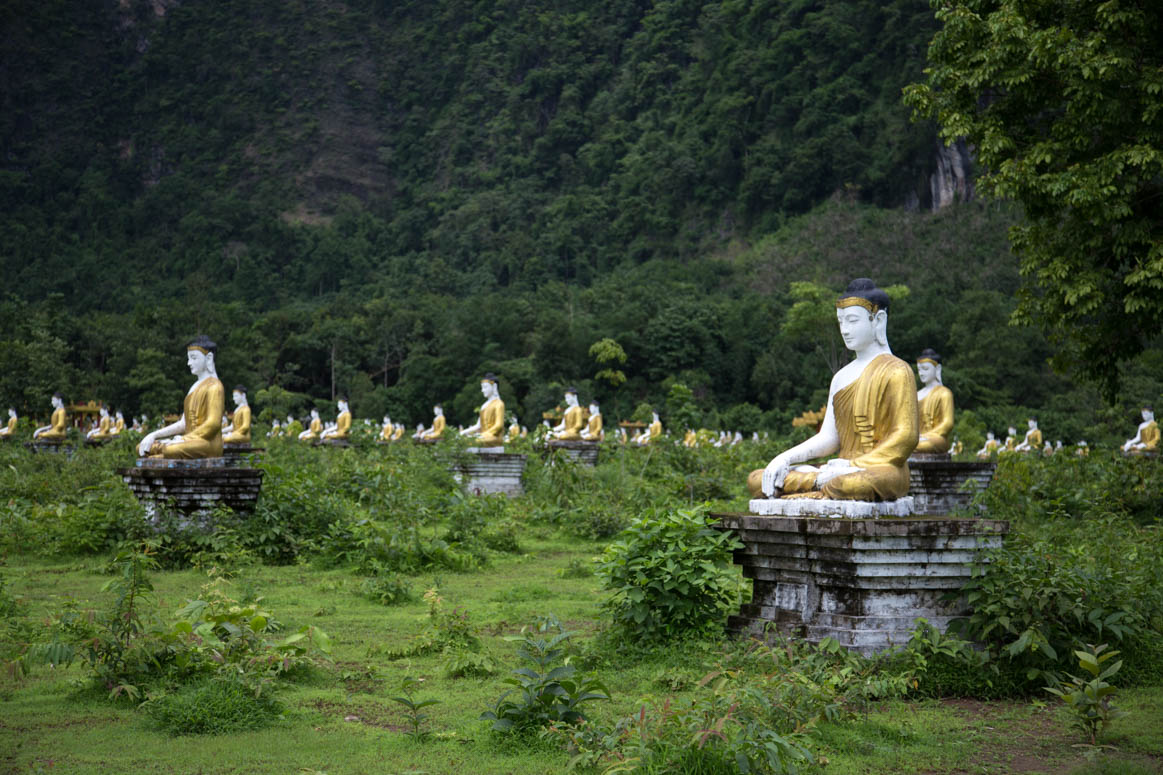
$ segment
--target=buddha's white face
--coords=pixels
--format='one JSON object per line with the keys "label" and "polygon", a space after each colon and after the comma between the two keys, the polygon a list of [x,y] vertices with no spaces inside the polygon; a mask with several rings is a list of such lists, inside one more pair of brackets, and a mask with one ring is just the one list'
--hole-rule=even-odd
{"label": "buddha's white face", "polygon": [[16,413],[14,409],[10,408],[8,411],[8,414],[10,418],[14,418],[16,417]]}
{"label": "buddha's white face", "polygon": [[339,413],[348,412],[348,406],[345,401],[339,401],[337,405]]}
{"label": "buddha's white face", "polygon": [[489,399],[495,395],[497,389],[495,383],[487,380],[482,380],[481,385],[481,391],[483,396],[486,400]]}
{"label": "buddha's white face", "polygon": [[54,396],[51,399],[51,405],[55,408],[63,408],[63,401],[60,397]]}
{"label": "buddha's white face", "polygon": [[1037,428],[1037,421],[1033,419],[1029,419],[1031,420],[1028,420],[1028,429],[1032,430],[1033,429]]}
{"label": "buddha's white face", "polygon": [[1016,429],[1013,427],[1009,427],[1008,429],[1008,433],[1011,437],[1012,436],[1016,434]]}
{"label": "buddha's white face", "polygon": [[859,352],[873,345],[876,340],[876,333],[874,319],[862,306],[850,306],[837,309],[837,318],[841,336],[846,347],[851,351]]}
{"label": "buddha's white face", "polygon": [[929,361],[917,362],[918,375],[922,384],[928,385],[936,378],[936,365]]}
{"label": "buddha's white face", "polygon": [[995,439],[995,435],[992,431],[988,431],[990,432],[987,432],[987,440],[993,440]]}
{"label": "buddha's white face", "polygon": [[317,410],[313,409],[312,409],[310,413],[311,418],[314,419],[318,419],[319,415]]}
{"label": "buddha's white face", "polygon": [[244,399],[242,394],[238,391],[233,391],[232,395],[232,399],[236,406],[241,405]]}
{"label": "buddha's white face", "polygon": [[565,393],[565,400],[568,407],[574,407],[578,405],[578,399],[576,394],[572,393]]}
{"label": "buddha's white face", "polygon": [[443,413],[442,407],[438,406],[437,406],[433,408],[434,414],[435,415],[440,417]]}
{"label": "buddha's white face", "polygon": [[1142,411],[1141,415],[1144,422],[1149,422],[1154,421],[1154,415],[1153,410],[1145,408]]}
{"label": "buddha's white face", "polygon": [[595,404],[591,404],[589,407],[589,411],[591,415],[596,415],[600,413],[599,405]]}
{"label": "buddha's white face", "polygon": [[187,362],[192,374],[197,375],[205,371],[207,361],[210,357],[209,354],[196,349],[189,349],[187,352]]}

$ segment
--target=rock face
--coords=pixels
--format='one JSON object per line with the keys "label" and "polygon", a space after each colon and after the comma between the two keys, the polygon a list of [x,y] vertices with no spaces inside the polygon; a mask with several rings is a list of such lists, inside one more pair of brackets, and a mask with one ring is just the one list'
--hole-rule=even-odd
{"label": "rock face", "polygon": [[935,212],[957,201],[966,202],[974,197],[974,187],[971,179],[972,157],[971,150],[963,140],[959,140],[949,147],[937,141],[936,162],[937,167],[930,177],[931,210]]}
{"label": "rock face", "polygon": [[736,531],[745,547],[734,555],[746,578],[753,579],[753,598],[728,620],[730,629],[743,634],[762,636],[770,624],[780,633],[817,642],[828,636],[861,653],[870,654],[906,643],[919,616],[944,631],[951,619],[967,612],[963,601],[942,599],[963,586],[980,551],[1001,546],[1009,525],[1005,521],[948,518],[836,519],[802,517],[768,517],[745,514],[716,514],[719,529]]}

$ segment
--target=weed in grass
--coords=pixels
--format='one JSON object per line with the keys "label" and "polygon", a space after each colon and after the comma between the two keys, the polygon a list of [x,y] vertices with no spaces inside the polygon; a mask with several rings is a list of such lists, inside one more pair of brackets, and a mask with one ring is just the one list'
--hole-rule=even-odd
{"label": "weed in grass", "polygon": [[1122,661],[1106,664],[1120,652],[1107,650],[1107,644],[1089,645],[1086,650],[1075,651],[1075,655],[1079,660],[1079,666],[1090,675],[1089,679],[1069,676],[1071,680],[1057,686],[1045,687],[1047,691],[1062,699],[1073,715],[1073,725],[1086,735],[1090,746],[1096,746],[1099,737],[1112,721],[1127,715],[1124,711],[1115,709],[1111,701],[1117,689],[1105,680],[1117,674],[1122,665]]}
{"label": "weed in grass", "polygon": [[405,677],[400,685],[404,696],[390,698],[405,707],[410,728],[404,733],[416,740],[423,741],[428,739],[431,733],[422,726],[428,718],[428,714],[422,713],[423,709],[439,703],[439,700],[431,699],[415,699],[414,692],[423,680],[412,677]]}
{"label": "weed in grass", "polygon": [[409,581],[398,574],[386,574],[365,579],[360,585],[359,594],[368,599],[386,606],[402,604],[416,599]]}
{"label": "weed in grass", "polygon": [[190,684],[173,693],[146,702],[143,707],[147,714],[160,729],[172,735],[220,734],[262,728],[278,718],[282,712],[280,705],[268,694],[258,695],[241,681],[216,677]]}

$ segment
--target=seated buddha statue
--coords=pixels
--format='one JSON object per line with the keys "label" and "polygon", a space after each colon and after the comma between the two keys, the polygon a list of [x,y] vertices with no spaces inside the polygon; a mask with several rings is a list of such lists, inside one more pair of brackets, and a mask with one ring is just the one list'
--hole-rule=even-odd
{"label": "seated buddha statue", "polygon": [[563,441],[581,441],[581,432],[585,425],[584,412],[579,403],[576,388],[567,388],[565,393],[566,409],[561,423],[552,429],[549,435],[551,439]]}
{"label": "seated buddha statue", "polygon": [[282,436],[283,430],[279,418],[274,418],[270,429],[266,434],[268,438],[274,438]]}
{"label": "seated buddha statue", "polygon": [[444,414],[442,405],[438,404],[433,407],[434,416],[432,424],[429,429],[422,432],[420,438],[428,440],[438,440],[442,438],[447,426],[447,422]]}
{"label": "seated buddha statue", "polygon": [[9,439],[14,437],[18,422],[17,414],[14,408],[8,408],[8,419],[5,425],[0,430],[0,439]]}
{"label": "seated buddha statue", "polygon": [[318,439],[323,430],[323,425],[317,409],[310,410],[310,421],[307,428],[298,434],[298,441],[314,441]]}
{"label": "seated buddha statue", "polygon": [[1135,436],[1123,444],[1123,452],[1134,455],[1157,454],[1159,447],[1160,431],[1154,417],[1152,406],[1144,406],[1141,411],[1142,420]]}
{"label": "seated buddha statue", "polygon": [[1080,440],[1076,446],[1076,455],[1080,457],[1089,457],[1089,446],[1085,440]]}
{"label": "seated buddha statue", "polygon": [[337,416],[335,425],[320,434],[321,439],[336,441],[344,441],[348,439],[352,422],[352,417],[347,400],[341,397],[337,402]]}
{"label": "seated buddha statue", "polygon": [[[908,494],[909,482],[908,459],[919,439],[919,415],[913,373],[908,364],[892,354],[887,339],[888,295],[868,279],[854,280],[835,302],[841,338],[856,357],[833,376],[821,428],[815,436],[776,456],[766,467],[752,472],[747,483],[754,497],[799,497],[865,501],[894,500]],[[840,456],[819,467],[794,464],[836,453]]]}
{"label": "seated buddha statue", "polygon": [[251,430],[252,414],[248,402],[246,387],[237,384],[232,393],[232,399],[235,405],[235,409],[231,422],[224,431],[223,442],[235,444],[251,444]]}
{"label": "seated buddha statue", "polygon": [[476,439],[479,447],[500,447],[503,443],[505,409],[504,402],[500,399],[496,376],[490,372],[481,379],[481,390],[485,400],[478,412],[478,422],[463,430],[459,434]]}
{"label": "seated buddha statue", "polygon": [[64,407],[63,396],[58,392],[53,395],[51,401],[54,410],[51,416],[49,425],[40,427],[34,430],[33,439],[50,442],[60,442],[66,438],[67,424],[67,413]]}
{"label": "seated buddha statue", "polygon": [[986,440],[982,449],[975,454],[978,459],[987,459],[992,455],[999,452],[1000,444],[992,431],[987,431]]}
{"label": "seated buddha statue", "polygon": [[506,443],[519,439],[521,431],[520,426],[515,415],[512,415],[510,419],[505,438]]}
{"label": "seated buddha statue", "polygon": [[598,400],[592,400],[589,406],[589,412],[590,416],[585,428],[581,431],[580,436],[583,441],[600,442],[604,440],[604,436],[603,421]]}
{"label": "seated buddha statue", "polygon": [[930,348],[926,348],[917,359],[917,371],[922,387],[917,394],[920,428],[919,439],[914,452],[924,454],[943,454],[949,452],[950,446],[949,436],[954,424],[952,392],[943,385],[941,356]]}
{"label": "seated buddha statue", "polygon": [[652,414],[652,422],[644,431],[635,438],[635,442],[640,445],[646,445],[660,438],[662,434],[662,424],[658,413],[655,410]]}
{"label": "seated buddha statue", "polygon": [[697,439],[695,431],[688,427],[685,432],[683,437],[682,444],[684,447],[691,448],[695,447]]}
{"label": "seated buddha statue", "polygon": [[1012,426],[1007,429],[1007,436],[1004,442],[1004,446],[999,451],[999,453],[1008,453],[1016,451],[1016,429]]}
{"label": "seated buddha statue", "polygon": [[222,456],[221,418],[224,412],[224,388],[216,373],[215,362],[217,347],[213,341],[202,334],[187,345],[187,363],[196,380],[185,397],[182,415],[177,422],[147,434],[138,447],[138,455],[170,459],[198,459]]}
{"label": "seated buddha statue", "polygon": [[381,424],[381,430],[377,441],[381,443],[390,442],[392,439],[392,435],[394,430],[394,426],[389,415],[385,415]]}
{"label": "seated buddha statue", "polygon": [[101,407],[99,410],[97,425],[86,433],[86,439],[96,441],[104,441],[109,439],[112,423],[107,408]]}
{"label": "seated buddha statue", "polygon": [[951,454],[955,456],[962,454],[964,450],[964,445],[956,435],[954,438],[950,451]]}
{"label": "seated buddha statue", "polygon": [[122,432],[126,430],[126,422],[122,412],[119,410],[115,412],[110,431],[110,436],[119,436]]}
{"label": "seated buddha statue", "polygon": [[1042,445],[1042,434],[1038,427],[1037,419],[1032,418],[1028,418],[1028,429],[1022,442],[1016,445],[1015,451],[1024,452],[1030,452],[1039,450]]}

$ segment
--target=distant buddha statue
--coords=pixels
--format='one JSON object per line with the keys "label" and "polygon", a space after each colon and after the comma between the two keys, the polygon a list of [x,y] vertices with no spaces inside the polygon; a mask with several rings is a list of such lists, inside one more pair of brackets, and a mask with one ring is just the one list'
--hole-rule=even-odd
{"label": "distant buddha statue", "polygon": [[96,441],[105,441],[109,439],[112,423],[107,408],[101,407],[99,410],[99,416],[97,425],[86,434],[86,439]]}
{"label": "distant buddha statue", "polygon": [[232,399],[235,405],[235,410],[230,424],[224,431],[223,442],[235,444],[249,444],[251,440],[251,432],[252,414],[248,402],[246,387],[237,384],[232,393]]}
{"label": "distant buddha statue", "polygon": [[950,451],[952,455],[956,456],[962,454],[964,450],[964,446],[958,437],[954,436],[954,440]]}
{"label": "distant buddha statue", "polygon": [[551,430],[550,435],[551,439],[563,441],[581,441],[581,432],[585,425],[584,414],[583,410],[579,404],[576,387],[566,389],[565,398],[567,406],[563,416],[562,422]]}
{"label": "distant buddha statue", "polygon": [[648,428],[636,437],[635,442],[640,445],[646,445],[658,439],[662,434],[662,424],[658,413],[655,410],[652,414],[652,421]]}
{"label": "distant buddha statue", "polygon": [[[908,458],[915,448],[920,433],[914,374],[908,364],[891,353],[887,338],[887,316],[890,298],[869,279],[854,280],[835,302],[841,338],[856,357],[833,376],[822,425],[817,435],[776,456],[765,468],[753,471],[747,483],[753,496],[803,497],[861,501],[894,500],[907,494],[909,486]],[[839,457],[819,467],[794,464],[839,452]]]}
{"label": "distant buddha statue", "polygon": [[690,448],[694,448],[697,443],[697,437],[695,432],[692,428],[687,428],[682,441],[683,446]]}
{"label": "distant buddha statue", "polygon": [[138,447],[138,455],[170,459],[198,459],[222,456],[221,418],[224,412],[224,388],[217,376],[215,365],[217,345],[203,334],[187,345],[187,363],[196,380],[189,390],[184,401],[182,416],[177,422],[147,434]]}
{"label": "distant buddha statue", "polygon": [[1141,411],[1142,420],[1135,436],[1123,444],[1123,451],[1129,454],[1137,455],[1148,454],[1157,454],[1160,440],[1160,431],[1154,417],[1153,408],[1149,406],[1144,406]]}
{"label": "distant buddha statue", "polygon": [[506,443],[512,441],[519,439],[521,434],[521,429],[519,424],[515,415],[510,418],[510,423],[507,430],[505,438]]}
{"label": "distant buddha statue", "polygon": [[917,359],[917,372],[923,387],[917,393],[920,428],[919,439],[914,453],[929,454],[946,454],[950,448],[949,436],[954,424],[952,392],[943,385],[941,356],[930,348],[926,348]]}
{"label": "distant buddha statue", "polygon": [[281,436],[283,431],[280,421],[276,418],[272,422],[271,428],[266,435],[269,438],[273,438]]}
{"label": "distant buddha statue", "polygon": [[433,407],[434,418],[431,427],[427,430],[421,432],[420,438],[428,440],[437,440],[441,439],[447,426],[447,422],[444,414],[442,405],[438,404]]}
{"label": "distant buddha statue", "polygon": [[122,411],[118,410],[115,415],[110,433],[113,436],[119,436],[122,432],[126,430],[126,422],[124,417]]}
{"label": "distant buddha statue", "polygon": [[1024,452],[1029,452],[1039,450],[1042,445],[1042,434],[1035,419],[1029,417],[1028,422],[1028,429],[1023,441],[1015,447],[1015,451]]}
{"label": "distant buddha statue", "polygon": [[42,441],[53,442],[63,441],[66,437],[67,425],[67,413],[64,407],[63,396],[58,392],[53,395],[51,400],[54,410],[51,416],[49,425],[40,427],[34,430],[33,439]]}
{"label": "distant buddha statue", "polygon": [[311,409],[310,414],[310,421],[307,429],[298,434],[298,441],[312,441],[318,439],[323,430],[323,425],[317,409]]}
{"label": "distant buddha statue", "polygon": [[9,439],[14,437],[18,422],[17,414],[14,408],[8,408],[8,419],[4,427],[0,428],[0,439]]}
{"label": "distant buddha statue", "polygon": [[[377,441],[380,442],[390,442],[392,439],[392,435],[394,428],[390,415],[385,415],[381,424],[381,431]],[[416,435],[417,437],[419,434],[419,430]]]}
{"label": "distant buddha statue", "polygon": [[478,413],[478,421],[473,425],[463,430],[460,434],[477,440],[478,446],[483,447],[502,446],[504,429],[505,407],[500,397],[495,374],[489,373],[481,379],[481,390],[485,400]]}
{"label": "distant buddha statue", "polygon": [[595,400],[590,403],[589,408],[590,417],[586,426],[580,433],[582,441],[599,442],[604,441],[604,436],[603,421],[598,401]]}
{"label": "distant buddha statue", "polygon": [[975,454],[978,459],[987,459],[992,455],[999,451],[1000,444],[992,431],[987,431],[987,437],[982,449]]}
{"label": "distant buddha statue", "polygon": [[1080,440],[1077,445],[1076,451],[1076,455],[1080,457],[1089,457],[1089,448],[1085,440]]}
{"label": "distant buddha statue", "polygon": [[339,441],[345,441],[348,439],[352,422],[352,417],[347,400],[344,398],[340,398],[337,403],[337,417],[335,425],[322,433],[320,438],[328,440]]}
{"label": "distant buddha statue", "polygon": [[1016,428],[1012,426],[1007,429],[1007,436],[1004,443],[1004,447],[999,452],[1012,452],[1016,451]]}
{"label": "distant buddha statue", "polygon": [[1054,447],[1049,440],[1046,440],[1043,447],[1042,451],[1043,455],[1048,457],[1054,455],[1055,451]]}

